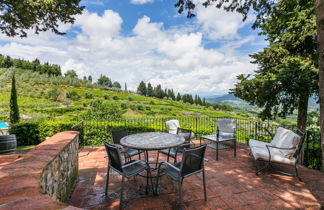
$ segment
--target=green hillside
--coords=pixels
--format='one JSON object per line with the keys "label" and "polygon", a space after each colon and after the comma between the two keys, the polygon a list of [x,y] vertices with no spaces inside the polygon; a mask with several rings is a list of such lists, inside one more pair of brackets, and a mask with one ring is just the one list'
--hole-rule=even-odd
{"label": "green hillside", "polygon": [[26,121],[50,120],[55,121],[61,120],[72,121],[82,120],[85,114],[92,108],[94,103],[99,100],[102,103],[110,105],[115,108],[122,114],[122,118],[168,117],[177,116],[204,116],[227,117],[252,118],[255,116],[242,111],[232,111],[216,110],[212,107],[206,107],[173,100],[141,96],[137,94],[123,91],[106,90],[101,85],[92,84],[88,81],[60,76],[50,76],[46,74],[42,74],[28,70],[24,70],[16,68],[2,68],[0,71],[0,121],[8,121],[9,113],[9,103],[12,71],[16,71],[16,75],[18,95],[18,102],[22,118]]}

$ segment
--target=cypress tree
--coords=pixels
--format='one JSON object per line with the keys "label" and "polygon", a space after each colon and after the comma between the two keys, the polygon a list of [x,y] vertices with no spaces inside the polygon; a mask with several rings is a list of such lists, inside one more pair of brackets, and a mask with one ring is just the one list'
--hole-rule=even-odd
{"label": "cypress tree", "polygon": [[17,93],[15,81],[15,75],[13,75],[12,80],[11,94],[10,103],[10,121],[13,125],[13,123],[18,123],[19,121],[19,111],[17,97]]}

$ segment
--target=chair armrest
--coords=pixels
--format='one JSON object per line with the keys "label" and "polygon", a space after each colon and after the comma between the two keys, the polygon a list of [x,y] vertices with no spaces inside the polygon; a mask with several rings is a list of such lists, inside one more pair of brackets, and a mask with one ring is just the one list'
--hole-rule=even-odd
{"label": "chair armrest", "polygon": [[159,170],[161,169],[159,168],[163,165],[166,165],[174,169],[179,172],[180,172],[180,168],[175,167],[175,166],[168,162],[164,161],[160,163],[158,169]]}
{"label": "chair armrest", "polygon": [[272,148],[280,150],[289,150],[296,149],[296,147],[288,148],[277,147],[275,146],[270,145],[266,145],[266,147],[268,151],[269,157],[268,161],[271,162],[271,153],[270,148]]}
{"label": "chair armrest", "polygon": [[268,147],[277,149],[282,150],[292,150],[297,148],[295,147],[287,148],[272,146],[274,145],[266,145],[267,149]]}

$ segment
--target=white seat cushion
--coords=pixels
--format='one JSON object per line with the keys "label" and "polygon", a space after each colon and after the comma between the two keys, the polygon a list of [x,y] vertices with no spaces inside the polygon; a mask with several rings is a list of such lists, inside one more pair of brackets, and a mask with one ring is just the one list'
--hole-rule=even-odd
{"label": "white seat cushion", "polygon": [[233,134],[235,133],[231,133],[219,132],[219,137],[220,141],[222,138],[224,140],[229,139],[233,139],[235,135]]}
{"label": "white seat cushion", "polygon": [[249,142],[249,146],[252,147],[258,147],[265,148],[267,144],[268,145],[272,145],[271,144],[266,142],[262,142],[257,140],[250,139]]}
{"label": "white seat cushion", "polygon": [[[296,163],[296,159],[292,157],[293,158],[288,158],[284,157],[282,153],[277,149],[271,148],[269,148],[271,153],[271,162],[282,163],[286,164],[293,165]],[[269,153],[266,147],[251,147],[251,151],[253,156],[255,159],[256,160],[261,160],[268,161],[269,159]]]}

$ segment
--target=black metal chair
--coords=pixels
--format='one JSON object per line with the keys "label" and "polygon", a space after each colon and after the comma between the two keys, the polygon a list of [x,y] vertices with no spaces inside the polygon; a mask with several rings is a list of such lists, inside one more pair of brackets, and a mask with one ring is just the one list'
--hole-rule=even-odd
{"label": "black metal chair", "polygon": [[[121,129],[117,130],[113,130],[111,131],[112,139],[113,143],[118,145],[120,144],[120,140],[124,137],[128,135],[128,133],[127,129]],[[139,155],[145,151],[129,148],[125,148],[123,152],[122,150],[122,154],[123,154],[125,158],[125,162],[128,158],[130,161],[132,157],[136,155],[140,156],[139,157],[139,159],[141,159],[141,155]]]}
{"label": "black metal chair", "polygon": [[194,144],[191,142],[192,130],[188,129],[181,128],[177,128],[177,135],[180,135],[184,137],[185,139],[185,143],[178,146],[178,147],[166,149],[159,150],[157,154],[157,163],[159,158],[159,153],[161,153],[167,155],[167,160],[169,163],[169,159],[170,157],[174,158],[174,162],[177,162],[177,155],[182,155],[185,148],[189,148],[191,144]]}
{"label": "black metal chair", "polygon": [[[147,172],[146,178],[147,180],[147,187],[146,185],[147,189],[149,185],[149,178],[151,175],[149,164],[146,161],[142,160],[132,160],[128,162],[122,163],[121,153],[120,152],[121,148],[119,145],[111,144],[104,142],[104,145],[109,159],[108,163],[106,179],[105,194],[106,197],[108,193],[109,179],[109,173],[111,168],[122,176],[121,190],[120,195],[120,208],[122,208],[124,182],[125,177],[128,178],[134,177],[139,174],[146,170]],[[153,192],[153,183],[151,178],[150,178],[151,182],[152,190]]]}
{"label": "black metal chair", "polygon": [[203,177],[204,197],[206,202],[207,198],[206,185],[205,179],[204,160],[204,158],[205,152],[206,148],[206,144],[201,146],[189,149],[184,149],[183,158],[182,156],[182,161],[174,164],[165,161],[159,164],[158,171],[156,187],[156,193],[158,185],[160,173],[163,172],[176,182],[178,182],[179,192],[179,197],[181,207],[182,205],[182,187],[183,179],[192,175],[202,172]]}

